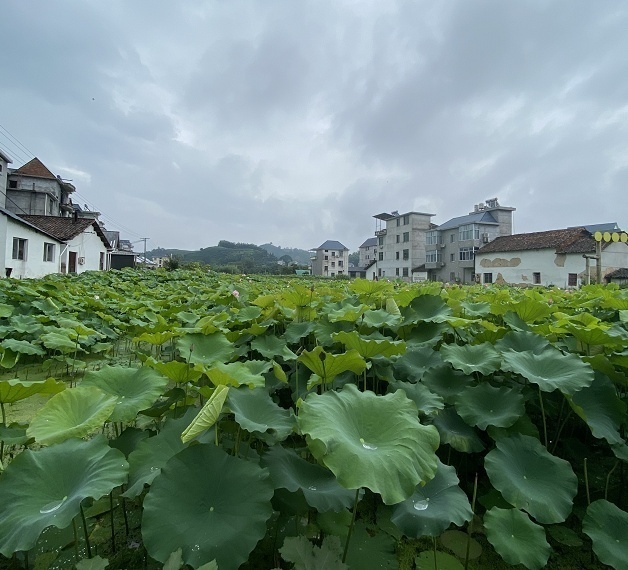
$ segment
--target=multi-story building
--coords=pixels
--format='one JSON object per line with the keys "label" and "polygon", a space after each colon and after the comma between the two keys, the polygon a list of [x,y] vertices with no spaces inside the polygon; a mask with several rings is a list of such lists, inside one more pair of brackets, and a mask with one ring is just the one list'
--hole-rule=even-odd
{"label": "multi-story building", "polygon": [[366,239],[363,244],[359,246],[359,267],[363,268],[367,266],[377,259],[377,245],[378,241],[376,237]]}
{"label": "multi-story building", "polygon": [[338,241],[332,240],[327,240],[317,248],[311,250],[311,273],[314,275],[329,277],[334,277],[342,275],[348,275],[348,258],[349,250],[343,244]]}
{"label": "multi-story building", "polygon": [[496,197],[473,207],[474,211],[465,216],[453,218],[444,223],[429,230],[426,235],[425,258],[425,267],[429,279],[451,282],[466,283],[476,282],[475,269],[475,254],[478,249],[498,237],[512,234],[512,213],[516,208],[500,206]]}
{"label": "multi-story building", "polygon": [[391,214],[383,213],[373,216],[376,220],[377,256],[377,278],[399,278],[410,282],[413,269],[425,263],[426,247],[426,235],[431,226],[430,218],[435,214],[416,212],[407,212],[402,214],[394,210]]}

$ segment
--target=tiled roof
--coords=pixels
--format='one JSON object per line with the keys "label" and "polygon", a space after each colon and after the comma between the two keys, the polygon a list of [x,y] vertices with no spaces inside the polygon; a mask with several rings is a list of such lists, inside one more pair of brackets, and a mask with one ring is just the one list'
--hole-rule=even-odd
{"label": "tiled roof", "polygon": [[597,231],[603,232],[610,231],[608,232],[620,231],[619,225],[615,222],[604,223],[579,226],[573,226],[568,229],[572,229],[580,227],[584,227],[588,231],[593,234]]}
{"label": "tiled roof", "polygon": [[80,218],[52,216],[30,215],[22,215],[20,217],[49,234],[55,237],[61,241],[67,241],[72,239],[82,233],[88,228],[92,226],[96,233],[107,248],[111,247],[109,243],[98,223],[94,219],[86,218]]}
{"label": "tiled roof", "polygon": [[437,227],[438,230],[444,230],[456,228],[460,226],[476,223],[497,224],[497,222],[491,213],[484,211],[454,218],[451,219]]}
{"label": "tiled roof", "polygon": [[478,254],[502,252],[547,249],[553,249],[558,253],[587,253],[595,251],[595,242],[591,234],[581,227],[520,234],[498,237],[478,250]]}
{"label": "tiled roof", "polygon": [[349,250],[345,246],[338,241],[332,240],[328,240],[322,244],[317,248],[316,249],[322,249],[345,250]]}
{"label": "tiled roof", "polygon": [[57,180],[57,177],[36,157],[30,161],[19,168],[13,171],[13,174],[17,174],[42,178],[48,179],[52,179]]}
{"label": "tiled roof", "polygon": [[16,214],[4,208],[0,207],[0,214],[2,214],[25,226],[29,227],[34,230],[38,232],[48,236],[54,239],[58,239],[55,236],[45,231],[31,223],[23,219]]}
{"label": "tiled roof", "polygon": [[620,268],[606,275],[605,278],[608,282],[609,281],[613,279],[628,279],[628,268]]}
{"label": "tiled roof", "polygon": [[373,237],[364,241],[364,243],[359,246],[361,248],[372,247],[377,245],[377,238]]}

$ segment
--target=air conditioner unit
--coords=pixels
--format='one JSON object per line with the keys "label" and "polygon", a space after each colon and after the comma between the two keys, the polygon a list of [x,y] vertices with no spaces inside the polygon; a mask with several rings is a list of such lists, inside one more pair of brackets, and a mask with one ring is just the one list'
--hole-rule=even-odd
{"label": "air conditioner unit", "polygon": [[446,247],[446,244],[444,243],[440,243],[439,246],[441,249]]}
{"label": "air conditioner unit", "polygon": [[85,263],[85,257],[79,257],[78,260],[78,264],[80,265],[84,265]]}

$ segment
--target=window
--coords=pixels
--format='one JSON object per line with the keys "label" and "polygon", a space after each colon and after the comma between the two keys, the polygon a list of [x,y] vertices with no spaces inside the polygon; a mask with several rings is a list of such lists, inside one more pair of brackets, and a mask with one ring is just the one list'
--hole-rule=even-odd
{"label": "window", "polygon": [[399,227],[401,222],[400,218],[397,218],[396,221],[396,226]]}
{"label": "window", "polygon": [[338,272],[338,275],[342,275],[343,273],[342,269],[341,271],[340,269]]}
{"label": "window", "polygon": [[403,225],[408,225],[409,223],[409,215],[404,215],[403,218]]}
{"label": "window", "polygon": [[459,231],[459,240],[462,241],[464,240],[479,239],[480,227],[473,224],[466,225],[460,226]]}
{"label": "window", "polygon": [[400,269],[398,266],[396,269],[396,276],[399,276],[400,274]]}
{"label": "window", "polygon": [[335,268],[336,264],[335,265],[335,261],[332,261],[331,263],[331,267],[334,268]]}
{"label": "window", "polygon": [[456,281],[456,273],[454,272],[450,272],[450,281]]}
{"label": "window", "polygon": [[455,253],[451,253],[450,256],[450,261],[453,262],[455,261]]}
{"label": "window", "polygon": [[324,271],[327,272],[328,270],[328,265],[325,265],[324,267]]}
{"label": "window", "polygon": [[55,244],[53,243],[44,242],[43,255],[43,261],[48,262],[52,262],[54,261],[55,253]]}
{"label": "window", "polygon": [[395,259],[398,260],[400,259],[400,253],[401,252],[397,251],[395,253]]}
{"label": "window", "polygon": [[403,277],[408,277],[409,274],[408,267],[404,267],[403,270]]}
{"label": "window", "polygon": [[329,255],[325,255],[324,257],[325,258],[323,259],[327,261],[329,257],[327,256]]}
{"label": "window", "polygon": [[331,277],[335,277],[335,272],[332,272],[331,275]]}
{"label": "window", "polygon": [[536,284],[541,284],[541,273],[539,272],[533,272],[533,283]]}
{"label": "window", "polygon": [[383,261],[384,257],[384,256],[383,252],[380,252],[378,257],[379,261]]}
{"label": "window", "polygon": [[440,262],[441,260],[441,254],[437,251],[430,251],[426,252],[426,263],[433,263]]}
{"label": "window", "polygon": [[396,243],[400,243],[400,235],[396,235]]}
{"label": "window", "polygon": [[99,268],[100,270],[104,270],[105,268],[105,254],[104,252],[100,252],[100,259]]}
{"label": "window", "polygon": [[27,240],[20,238],[13,238],[13,246],[12,259],[19,260],[27,260]]}
{"label": "window", "polygon": [[410,236],[409,232],[404,232],[403,235],[403,242],[409,242],[409,236]]}
{"label": "window", "polygon": [[379,246],[383,246],[384,244],[384,238],[383,236],[378,238],[378,244]]}
{"label": "window", "polygon": [[437,245],[439,242],[438,236],[438,232],[433,230],[432,231],[428,231],[426,234],[426,245]]}
{"label": "window", "polygon": [[378,277],[381,277],[382,275],[382,270],[380,269],[378,269]]}
{"label": "window", "polygon": [[3,165],[0,163],[0,174],[2,171]]}
{"label": "window", "polygon": [[573,287],[577,286],[577,274],[575,273],[569,273],[568,276],[568,286]]}
{"label": "window", "polygon": [[332,251],[331,254],[332,257],[336,257],[336,251]]}
{"label": "window", "polygon": [[409,249],[404,249],[403,252],[403,260],[409,260]]}
{"label": "window", "polygon": [[493,282],[493,280],[492,273],[484,273],[483,276],[483,282],[486,284],[492,284]]}
{"label": "window", "polygon": [[459,260],[462,261],[474,260],[474,255],[477,248],[469,247],[461,247],[459,251]]}
{"label": "window", "polygon": [[338,262],[338,267],[343,267],[343,262],[344,261],[340,260]]}
{"label": "window", "polygon": [[17,189],[17,180],[9,180],[8,185],[9,188],[12,189]]}
{"label": "window", "polygon": [[450,243],[453,243],[455,240],[455,234],[453,233],[451,234],[450,235]]}

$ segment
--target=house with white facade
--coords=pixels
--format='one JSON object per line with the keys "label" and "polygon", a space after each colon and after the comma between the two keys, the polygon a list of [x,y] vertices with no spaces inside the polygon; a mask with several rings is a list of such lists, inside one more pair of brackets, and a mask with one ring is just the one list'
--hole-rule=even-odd
{"label": "house with white facade", "polygon": [[[595,281],[596,269],[595,264],[596,242],[592,233],[584,227],[518,234],[498,237],[478,250],[475,256],[475,270],[481,283],[487,284],[494,283],[501,284],[555,286],[562,288],[578,287],[589,279]],[[622,241],[602,243],[601,268],[603,278],[619,269],[628,267],[628,244]]]}
{"label": "house with white facade", "polygon": [[327,240],[317,248],[310,250],[311,254],[311,274],[320,276],[333,277],[344,275],[348,275],[348,270],[349,266],[348,259],[349,252],[348,248],[338,241],[332,240]]}

